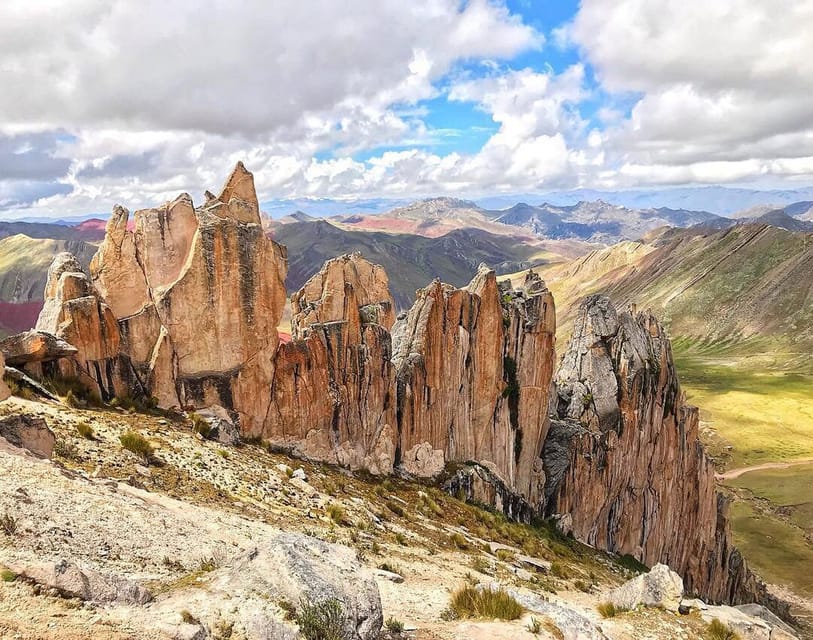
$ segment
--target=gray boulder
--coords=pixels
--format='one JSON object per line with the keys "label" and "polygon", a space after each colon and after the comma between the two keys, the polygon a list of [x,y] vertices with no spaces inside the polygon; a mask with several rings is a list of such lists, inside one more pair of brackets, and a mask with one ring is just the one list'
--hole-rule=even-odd
{"label": "gray boulder", "polygon": [[652,607],[658,607],[674,612],[678,612],[684,592],[683,579],[667,566],[659,563],[652,567],[649,573],[640,575],[628,581],[608,594],[607,599],[616,606],[632,609],[640,605]]}
{"label": "gray boulder", "polygon": [[530,612],[544,616],[550,619],[560,631],[564,640],[607,640],[605,634],[589,619],[576,611],[548,601],[542,597],[534,594],[524,593],[508,589],[508,593]]}
{"label": "gray boulder", "polygon": [[0,351],[4,355],[7,364],[15,366],[23,365],[33,362],[45,362],[75,355],[79,350],[64,340],[44,331],[31,330],[11,336],[0,341]]}
{"label": "gray boulder", "polygon": [[84,569],[73,563],[63,559],[56,562],[13,568],[23,578],[54,590],[64,597],[77,598],[83,601],[98,603],[145,604],[153,599],[149,591],[136,583],[120,576],[106,575],[90,569]]}
{"label": "gray boulder", "polygon": [[209,427],[208,439],[214,440],[222,444],[232,446],[239,444],[240,440],[239,426],[235,424],[232,418],[226,409],[218,405],[212,405],[212,406],[202,409],[196,411],[197,415],[205,421]]}
{"label": "gray boulder", "polygon": [[16,447],[28,450],[37,457],[51,459],[55,443],[55,435],[47,425],[45,419],[19,414],[0,419],[0,436]]}

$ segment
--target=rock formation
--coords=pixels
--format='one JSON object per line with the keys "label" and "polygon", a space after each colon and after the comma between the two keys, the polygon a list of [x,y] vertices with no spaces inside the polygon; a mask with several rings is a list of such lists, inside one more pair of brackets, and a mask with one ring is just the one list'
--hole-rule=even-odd
{"label": "rock formation", "polygon": [[51,267],[39,328],[77,348],[76,354],[56,360],[61,374],[81,376],[106,400],[115,395],[153,396],[163,408],[214,409],[243,436],[258,437],[294,454],[383,475],[397,469],[419,477],[437,477],[452,463],[478,463],[446,484],[526,521],[539,514],[559,517],[578,538],[603,549],[632,555],[649,565],[662,561],[683,575],[688,590],[714,600],[734,602],[765,596],[729,540],[725,500],[716,494],[712,469],[698,440],[698,411],[684,404],[664,330],[650,314],[617,313],[606,298],[594,297],[585,304],[551,392],[555,362],[555,313],[553,297],[532,271],[516,291],[483,265],[466,288],[457,289],[436,281],[417,293],[417,301],[397,321],[385,271],[354,253],[331,260],[292,297],[292,342],[279,344],[277,329],[285,298],[286,250],[264,235],[252,175],[239,163],[221,192],[196,209],[186,193],[156,209],[136,211],[133,231],[126,208],[116,207],[88,278],[70,255],[60,255]]}
{"label": "rock formation", "polygon": [[5,365],[3,353],[0,350],[0,402],[8,398],[11,394],[10,390],[6,384],[3,379],[3,374],[5,370]]}
{"label": "rock formation", "polygon": [[419,292],[415,305],[393,330],[395,344],[393,360],[397,369],[399,459],[405,470],[418,475],[436,475],[449,461],[487,461],[499,477],[520,494],[534,501],[539,496],[544,480],[539,457],[548,426],[547,411],[549,388],[554,366],[555,313],[552,297],[538,277],[530,273],[523,289],[501,291],[493,271],[483,265],[466,289],[454,289],[437,281]]}
{"label": "rock formation", "polygon": [[572,339],[555,378],[554,419],[544,450],[546,513],[565,515],[575,536],[599,548],[633,556],[650,566],[663,561],[683,576],[687,590],[713,601],[739,602],[752,601],[759,588],[740,555],[730,542],[725,499],[716,493],[713,468],[698,438],[698,410],[685,404],[673,363],[670,344],[660,323],[649,313],[636,314],[634,310],[619,313],[605,296],[591,296],[581,306]]}

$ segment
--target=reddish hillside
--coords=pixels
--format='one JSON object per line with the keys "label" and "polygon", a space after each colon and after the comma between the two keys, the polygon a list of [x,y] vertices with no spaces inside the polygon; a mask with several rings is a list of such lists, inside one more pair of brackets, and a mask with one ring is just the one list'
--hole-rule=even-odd
{"label": "reddish hillside", "polygon": [[0,333],[14,334],[32,328],[36,323],[38,316],[43,305],[43,301],[34,301],[19,303],[6,302],[0,301]]}

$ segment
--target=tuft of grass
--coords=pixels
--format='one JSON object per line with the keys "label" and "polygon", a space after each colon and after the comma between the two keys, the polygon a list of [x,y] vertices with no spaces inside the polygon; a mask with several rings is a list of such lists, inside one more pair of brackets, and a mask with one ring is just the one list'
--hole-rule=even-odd
{"label": "tuft of grass", "polygon": [[133,431],[128,431],[120,436],[120,440],[122,447],[140,457],[145,463],[149,464],[152,460],[154,453],[153,449],[149,442],[141,435]]}
{"label": "tuft of grass", "polygon": [[480,573],[484,574],[489,575],[493,574],[493,569],[490,563],[483,556],[478,556],[473,558],[470,564],[471,568]]}
{"label": "tuft of grass", "polygon": [[569,572],[564,565],[558,562],[553,562],[551,565],[550,572],[552,576],[562,579],[566,579],[570,576]]}
{"label": "tuft of grass", "polygon": [[187,610],[181,610],[180,614],[182,621],[186,624],[192,624],[196,625],[200,622]]}
{"label": "tuft of grass", "polygon": [[470,546],[467,540],[463,535],[458,532],[455,532],[448,537],[453,546],[461,550],[469,550]]}
{"label": "tuft of grass", "polygon": [[88,423],[83,421],[76,424],[76,429],[80,436],[88,440],[95,440],[95,433],[93,427]]}
{"label": "tuft of grass", "polygon": [[209,438],[211,431],[211,427],[208,421],[197,413],[193,412],[188,416],[192,424],[192,428],[194,432],[200,434],[205,439]]}
{"label": "tuft of grass", "polygon": [[72,442],[64,440],[56,440],[54,444],[54,453],[57,457],[69,460],[76,460],[79,456],[78,447]]}
{"label": "tuft of grass", "polygon": [[0,581],[8,583],[14,582],[17,578],[17,574],[12,571],[8,569],[2,569],[0,572]]}
{"label": "tuft of grass", "polygon": [[305,600],[300,603],[300,607],[295,616],[295,621],[304,640],[350,640],[353,636],[347,628],[343,604],[338,599],[333,598],[317,603]]}
{"label": "tuft of grass", "polygon": [[628,608],[616,606],[614,603],[607,601],[609,602],[602,602],[596,607],[599,614],[604,618],[612,618],[616,616],[621,613],[628,611]]}
{"label": "tuft of grass", "polygon": [[732,629],[716,618],[710,622],[706,628],[706,635],[709,640],[739,640],[739,635],[735,633]]}
{"label": "tuft of grass", "polygon": [[16,518],[7,512],[5,512],[0,518],[0,529],[6,536],[11,537],[16,535],[18,528],[18,522]]}
{"label": "tuft of grass", "polygon": [[516,620],[522,616],[524,609],[520,603],[503,589],[493,589],[489,588],[479,589],[469,585],[465,585],[453,593],[450,602],[449,608],[456,618],[480,618],[510,620]]}
{"label": "tuft of grass", "polygon": [[496,557],[500,560],[504,562],[512,562],[515,557],[515,553],[508,549],[497,549],[495,553]]}
{"label": "tuft of grass", "polygon": [[398,516],[402,517],[405,515],[405,511],[403,507],[394,500],[391,499],[386,501],[386,505],[388,509]]}
{"label": "tuft of grass", "polygon": [[347,522],[346,516],[346,512],[345,508],[341,505],[337,503],[330,503],[326,509],[328,515],[333,522],[339,525],[345,525]]}
{"label": "tuft of grass", "polygon": [[397,543],[402,546],[408,546],[408,542],[407,538],[404,534],[400,532],[396,532],[395,534],[395,538]]}
{"label": "tuft of grass", "polygon": [[397,619],[393,617],[389,617],[385,623],[385,628],[390,632],[394,634],[401,634],[404,630],[405,627],[403,623]]}

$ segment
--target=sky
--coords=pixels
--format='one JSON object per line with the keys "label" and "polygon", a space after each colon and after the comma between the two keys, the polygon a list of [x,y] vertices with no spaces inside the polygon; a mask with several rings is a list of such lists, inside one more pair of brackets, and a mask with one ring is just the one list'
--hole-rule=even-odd
{"label": "sky", "polygon": [[715,184],[783,188],[813,185],[813,0],[378,0],[205,0],[169,3],[151,0],[3,0],[0,13],[0,217],[59,216],[109,211],[116,202],[133,209],[154,206],[186,190],[199,202],[204,189],[217,189],[238,159],[254,173],[260,199],[469,197],[583,188],[609,190]]}

